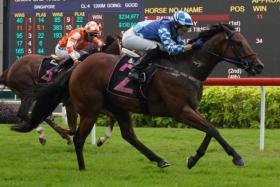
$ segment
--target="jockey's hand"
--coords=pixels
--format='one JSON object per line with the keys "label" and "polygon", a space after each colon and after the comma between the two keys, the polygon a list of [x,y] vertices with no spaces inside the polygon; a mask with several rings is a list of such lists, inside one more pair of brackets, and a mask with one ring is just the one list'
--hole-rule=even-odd
{"label": "jockey's hand", "polygon": [[101,52],[102,48],[101,46],[97,46],[97,51],[100,52]]}
{"label": "jockey's hand", "polygon": [[77,66],[81,61],[77,59],[75,60],[74,61],[74,66]]}
{"label": "jockey's hand", "polygon": [[190,44],[186,44],[184,47],[184,51],[191,50],[192,49],[192,45]]}
{"label": "jockey's hand", "polygon": [[192,46],[193,49],[202,47],[204,43],[204,40],[201,38],[197,39],[194,43],[193,41]]}

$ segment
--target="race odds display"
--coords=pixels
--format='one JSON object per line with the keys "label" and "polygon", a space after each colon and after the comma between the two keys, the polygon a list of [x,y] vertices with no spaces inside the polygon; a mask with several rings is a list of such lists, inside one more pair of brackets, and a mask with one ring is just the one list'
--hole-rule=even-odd
{"label": "race odds display", "polygon": [[[60,38],[69,33],[72,29],[82,27],[90,20],[96,21],[101,27],[103,37],[109,34],[120,33],[128,29],[140,20],[170,18],[175,11],[182,10],[187,11],[193,18],[194,22],[194,26],[190,32],[186,35],[186,39],[190,39],[198,35],[199,32],[209,29],[210,25],[220,23],[218,22],[228,23],[233,26],[247,38],[253,49],[259,56],[265,65],[265,68],[260,77],[280,77],[280,52],[279,48],[280,42],[280,29],[279,25],[280,19],[280,0],[212,0],[210,1],[200,0],[97,0],[9,0],[4,6],[5,12],[4,29],[4,68],[8,67],[17,59],[21,58],[27,54],[36,54],[49,55],[54,53],[54,49]],[[246,72],[229,64],[220,64],[211,75],[211,77],[227,77],[231,78],[246,77]]]}

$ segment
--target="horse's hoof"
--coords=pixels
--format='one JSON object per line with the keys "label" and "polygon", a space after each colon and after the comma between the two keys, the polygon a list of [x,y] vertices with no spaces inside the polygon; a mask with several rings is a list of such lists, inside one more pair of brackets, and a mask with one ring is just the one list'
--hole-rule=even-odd
{"label": "horse's hoof", "polygon": [[45,145],[46,143],[46,139],[44,138],[39,138],[39,141],[41,145]]}
{"label": "horse's hoof", "polygon": [[79,170],[82,171],[86,171],[86,170],[85,166],[79,166]]}
{"label": "horse's hoof", "polygon": [[171,164],[166,161],[162,160],[159,162],[158,163],[158,167],[163,168],[170,166]]}
{"label": "horse's hoof", "polygon": [[72,139],[68,139],[67,141],[67,145],[72,145],[73,143]]}
{"label": "horse's hoof", "polygon": [[244,167],[245,165],[244,161],[240,158],[236,159],[234,159],[231,161],[235,164],[234,165],[241,167]]}
{"label": "horse's hoof", "polygon": [[104,144],[103,143],[102,141],[97,141],[97,146],[100,147]]}
{"label": "horse's hoof", "polygon": [[193,156],[190,156],[187,160],[187,165],[188,169],[190,169],[195,165],[197,161],[195,160]]}
{"label": "horse's hoof", "polygon": [[96,143],[98,147],[102,146],[104,142],[105,141],[100,140],[102,139],[100,137],[97,141],[97,143]]}

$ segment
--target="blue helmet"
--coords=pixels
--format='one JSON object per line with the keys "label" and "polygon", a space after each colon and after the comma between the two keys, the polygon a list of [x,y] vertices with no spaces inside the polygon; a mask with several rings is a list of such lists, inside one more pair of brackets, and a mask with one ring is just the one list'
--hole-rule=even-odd
{"label": "blue helmet", "polygon": [[193,22],[191,16],[186,12],[182,11],[178,11],[174,13],[173,18],[174,22],[182,26],[192,26],[193,24]]}

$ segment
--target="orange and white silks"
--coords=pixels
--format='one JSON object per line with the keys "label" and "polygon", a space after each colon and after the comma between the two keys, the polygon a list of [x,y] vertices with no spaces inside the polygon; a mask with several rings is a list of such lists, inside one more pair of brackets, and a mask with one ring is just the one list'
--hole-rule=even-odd
{"label": "orange and white silks", "polygon": [[[75,60],[79,59],[80,56],[79,51],[84,49],[88,47],[90,45],[98,46],[102,46],[103,44],[102,40],[101,40],[96,37],[91,41],[88,41],[87,38],[86,33],[84,30],[84,28],[80,28],[72,30],[68,35],[67,35],[62,38],[59,42],[57,48],[64,51],[66,50],[67,54],[75,61]],[[63,56],[65,59],[65,55],[59,55],[63,53],[61,53],[56,55],[61,56]],[[57,49],[56,52],[57,54]]]}

